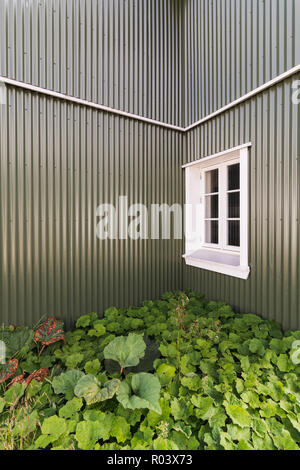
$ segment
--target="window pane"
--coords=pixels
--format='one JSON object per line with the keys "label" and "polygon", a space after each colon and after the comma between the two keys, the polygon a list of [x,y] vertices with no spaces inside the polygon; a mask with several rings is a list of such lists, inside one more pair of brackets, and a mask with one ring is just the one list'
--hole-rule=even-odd
{"label": "window pane", "polygon": [[240,245],[240,221],[228,221],[228,245],[233,246],[239,247]]}
{"label": "window pane", "polygon": [[234,164],[236,165],[232,165],[228,166],[228,190],[233,190],[240,189],[240,165],[238,164]]}
{"label": "window pane", "polygon": [[218,212],[219,214],[219,197],[218,195],[214,195],[212,196],[205,196],[205,218],[217,218],[219,217]]}
{"label": "window pane", "polygon": [[238,192],[234,192],[236,193],[228,193],[228,218],[240,218],[240,193]]}
{"label": "window pane", "polygon": [[219,240],[218,233],[218,221],[205,221],[205,242],[207,243],[218,244],[218,238]]}
{"label": "window pane", "polygon": [[215,193],[219,191],[218,178],[218,169],[214,170],[212,170],[205,173],[205,191],[207,194],[211,193]]}

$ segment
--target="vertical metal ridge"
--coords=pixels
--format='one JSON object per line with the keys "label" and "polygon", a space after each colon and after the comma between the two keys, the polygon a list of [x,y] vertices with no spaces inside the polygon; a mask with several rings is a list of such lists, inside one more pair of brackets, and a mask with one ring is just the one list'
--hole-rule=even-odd
{"label": "vertical metal ridge", "polygon": [[[124,3],[117,0],[92,0],[88,2],[61,0],[42,0],[38,1],[16,0],[0,0],[0,75],[87,100],[93,100],[97,103],[171,124],[180,125],[181,117],[178,113],[180,90],[176,81],[180,73],[180,65],[175,54],[174,44],[178,44],[176,54],[181,45],[177,42],[180,35],[180,11],[177,0],[128,0]],[[148,81],[154,72],[155,83]],[[153,100],[153,106],[147,106]]]}
{"label": "vertical metal ridge", "polygon": [[199,269],[183,266],[184,286],[205,293],[208,298],[226,301],[240,311],[257,313],[263,316],[280,322],[284,328],[300,329],[300,317],[299,286],[300,282],[299,229],[300,182],[299,159],[299,135],[300,117],[299,106],[292,103],[292,82],[300,78],[300,74],[297,75],[273,87],[189,132],[186,137],[185,162],[189,162],[214,153],[251,141],[252,145],[249,157],[249,175],[250,183],[249,206],[249,259],[251,270],[249,278],[245,281]]}
{"label": "vertical metal ridge", "polygon": [[284,2],[279,2],[271,0],[227,0],[223,2],[216,0],[185,0],[185,17],[184,21],[185,29],[183,44],[187,51],[185,63],[186,90],[185,97],[185,106],[187,110],[185,123],[186,127],[231,102],[296,65],[300,62],[299,32],[297,26],[300,16],[299,2],[295,0],[288,0]]}
{"label": "vertical metal ridge", "polygon": [[1,107],[0,151],[1,201],[0,205],[1,245],[0,310],[2,323],[33,324],[42,316],[52,314],[64,319],[68,327],[80,314],[95,310],[100,313],[110,305],[123,306],[139,303],[146,298],[158,297],[163,291],[182,287],[181,240],[98,240],[95,235],[96,207],[102,203],[117,204],[119,195],[127,195],[129,205],[138,202],[145,203],[149,210],[152,202],[173,204],[182,201],[182,188],[181,151],[183,139],[182,133],[131,120],[13,88],[7,88],[7,107]]}

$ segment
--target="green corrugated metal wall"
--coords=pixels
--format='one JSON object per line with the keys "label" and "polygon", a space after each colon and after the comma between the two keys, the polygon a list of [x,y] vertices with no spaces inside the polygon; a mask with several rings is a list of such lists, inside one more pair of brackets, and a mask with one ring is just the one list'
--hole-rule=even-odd
{"label": "green corrugated metal wall", "polygon": [[[183,134],[115,116],[39,95],[8,87],[7,106],[0,106],[2,120],[0,128],[1,189],[0,208],[0,302],[1,322],[32,323],[46,313],[63,317],[68,324],[82,313],[96,310],[100,313],[110,305],[124,306],[160,296],[165,290],[180,288],[182,284],[182,241],[154,240],[146,241],[99,241],[95,236],[96,208],[100,203],[114,203],[119,195],[127,195],[129,204],[135,202],[182,203],[182,179],[181,162]],[[0,0],[0,75],[72,95],[122,110],[171,123],[180,122],[181,87],[179,70],[181,30],[181,6],[175,0],[92,0],[87,2],[79,0]]]}
{"label": "green corrugated metal wall", "polygon": [[21,81],[74,96],[128,112],[174,124],[181,120],[181,75],[179,71],[181,60],[181,3],[175,0],[5,0],[0,0],[0,74]]}
{"label": "green corrugated metal wall", "polygon": [[249,159],[250,194],[249,229],[249,257],[251,272],[247,281],[200,269],[188,267],[184,267],[184,286],[203,292],[211,299],[227,301],[239,311],[254,312],[278,321],[287,328],[300,329],[300,257],[299,250],[300,164],[300,106],[292,104],[292,81],[300,78],[299,74],[200,126],[191,131],[187,137],[185,154],[187,162],[248,142],[252,143]]}
{"label": "green corrugated metal wall", "polygon": [[[250,226],[249,240],[251,273],[247,281],[195,268],[184,266],[184,286],[203,292],[211,299],[225,300],[240,310],[258,313],[266,317],[278,320],[287,328],[300,328],[300,256],[299,208],[300,204],[300,170],[299,166],[300,150],[300,106],[292,104],[292,82],[300,77],[295,76],[190,131],[186,137],[183,163],[252,141],[250,156]],[[290,68],[300,63],[300,2],[296,0],[186,0],[184,9],[185,33],[185,59],[186,67],[185,120],[186,126],[211,113]]]}
{"label": "green corrugated metal wall", "polygon": [[[226,300],[238,309],[256,312],[280,321],[287,327],[300,327],[299,282],[299,166],[299,110],[290,101],[292,78],[185,134],[116,116],[11,87],[7,87],[7,106],[0,106],[0,176],[1,180],[0,217],[0,315],[3,322],[31,324],[47,313],[63,317],[69,326],[78,315],[95,309],[100,313],[109,305],[128,305],[159,296],[164,290],[191,286],[211,297]],[[300,2],[296,0],[102,0],[0,0],[0,75],[178,126],[188,125],[300,62]],[[185,266],[180,258],[184,250],[183,241],[118,241],[100,242],[95,236],[95,209],[101,202],[114,202],[119,194],[128,196],[129,202],[184,203],[182,164],[250,140],[253,145],[251,151],[250,251],[251,273],[248,282]]]}
{"label": "green corrugated metal wall", "polygon": [[185,125],[191,124],[261,85],[296,65],[300,63],[300,0],[186,0],[183,15],[185,26],[185,110]]}
{"label": "green corrugated metal wall", "polygon": [[32,323],[47,313],[62,317],[69,323],[80,314],[95,310],[101,312],[110,305],[123,305],[136,304],[149,297],[159,297],[164,291],[182,286],[181,269],[182,240],[176,240],[120,240],[99,241],[95,232],[97,206],[102,203],[116,203],[119,195],[127,195],[129,204],[140,202],[148,205],[152,202],[180,203],[182,196],[182,181],[181,160],[182,134],[172,131],[126,119],[14,89],[9,87],[6,112],[2,114],[0,156],[1,193],[0,206],[0,241],[1,245],[0,260],[1,269],[0,298],[1,321],[15,323]]}

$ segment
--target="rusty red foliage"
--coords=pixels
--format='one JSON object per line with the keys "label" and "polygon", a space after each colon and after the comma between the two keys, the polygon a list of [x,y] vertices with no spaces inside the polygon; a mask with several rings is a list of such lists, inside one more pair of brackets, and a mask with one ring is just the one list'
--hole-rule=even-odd
{"label": "rusty red foliage", "polygon": [[41,369],[33,371],[26,379],[25,381],[27,385],[33,380],[35,380],[39,382],[43,381],[46,377],[50,376],[50,374],[49,369],[45,368],[41,368]]}
{"label": "rusty red foliage", "polygon": [[6,381],[8,379],[13,376],[17,369],[19,364],[17,359],[11,359],[4,365],[3,369],[4,369],[2,373],[0,370],[0,383],[2,383]]}
{"label": "rusty red foliage", "polygon": [[10,383],[9,388],[15,384],[18,383],[23,383],[25,379],[24,377],[24,373],[20,375],[19,375],[12,379],[12,381]]}
{"label": "rusty red foliage", "polygon": [[12,380],[9,386],[9,388],[15,384],[18,383],[20,384],[25,383],[28,385],[30,384],[32,380],[35,380],[39,382],[43,381],[46,377],[50,376],[50,372],[48,368],[41,368],[41,369],[33,371],[26,379],[24,373],[18,376],[13,379]]}
{"label": "rusty red foliage", "polygon": [[63,328],[63,322],[59,321],[53,317],[48,317],[36,331],[35,329],[34,337],[35,341],[40,342],[45,346],[56,342],[65,339]]}

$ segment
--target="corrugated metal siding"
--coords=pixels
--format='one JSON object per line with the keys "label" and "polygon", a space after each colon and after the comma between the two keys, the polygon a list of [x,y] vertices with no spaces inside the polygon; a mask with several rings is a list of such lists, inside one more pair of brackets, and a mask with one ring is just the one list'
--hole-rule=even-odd
{"label": "corrugated metal siding", "polygon": [[0,169],[1,187],[0,210],[0,302],[1,322],[32,324],[45,314],[53,314],[64,318],[68,325],[80,314],[95,311],[101,312],[110,305],[125,306],[160,296],[163,291],[182,287],[182,241],[157,240],[141,241],[126,240],[100,241],[95,235],[96,207],[102,203],[116,203],[118,195],[127,195],[129,203],[141,202],[149,205],[153,202],[170,204],[182,201],[182,172],[181,168],[182,134],[52,99],[8,87],[7,106],[0,106]]}
{"label": "corrugated metal siding", "polygon": [[182,116],[181,103],[181,43],[182,39],[181,22],[181,3],[176,0],[27,0],[0,0],[0,75],[67,94],[135,114],[173,124],[180,125]]}
{"label": "corrugated metal siding", "polygon": [[300,79],[300,74],[292,78],[200,126],[188,134],[186,142],[185,162],[193,161],[205,156],[248,142],[252,142],[249,160],[250,164],[249,173],[250,182],[249,241],[251,273],[247,281],[191,267],[184,267],[184,286],[204,293],[211,299],[227,301],[239,311],[258,313],[265,317],[277,320],[286,328],[300,329],[300,241],[299,220],[300,194],[300,106],[293,104],[291,99],[293,91],[291,87],[293,80]]}
{"label": "corrugated metal siding", "polygon": [[[136,304],[148,297],[157,297],[165,290],[190,286],[212,298],[226,300],[240,310],[256,312],[279,321],[286,327],[300,328],[299,215],[299,137],[300,129],[299,106],[291,105],[291,79],[203,124],[186,135],[9,87],[6,106],[0,106],[0,267],[0,321],[31,324],[45,314],[61,315],[69,324],[80,314],[95,310],[101,313],[106,306]],[[300,2],[296,0],[129,0],[73,0],[0,0],[0,74],[15,79],[155,119],[179,125],[188,124],[211,112],[300,62]],[[252,140],[250,175],[251,189],[250,212],[250,250],[251,272],[248,282],[202,270],[184,267],[181,258],[184,249],[181,241],[99,241],[95,235],[95,209],[102,202],[114,203],[119,195],[128,195],[130,202],[184,203],[181,164]]]}
{"label": "corrugated metal siding", "polygon": [[189,125],[229,103],[287,70],[300,63],[300,0],[184,0],[184,13],[185,35],[184,39],[186,76],[185,81],[185,125]]}

